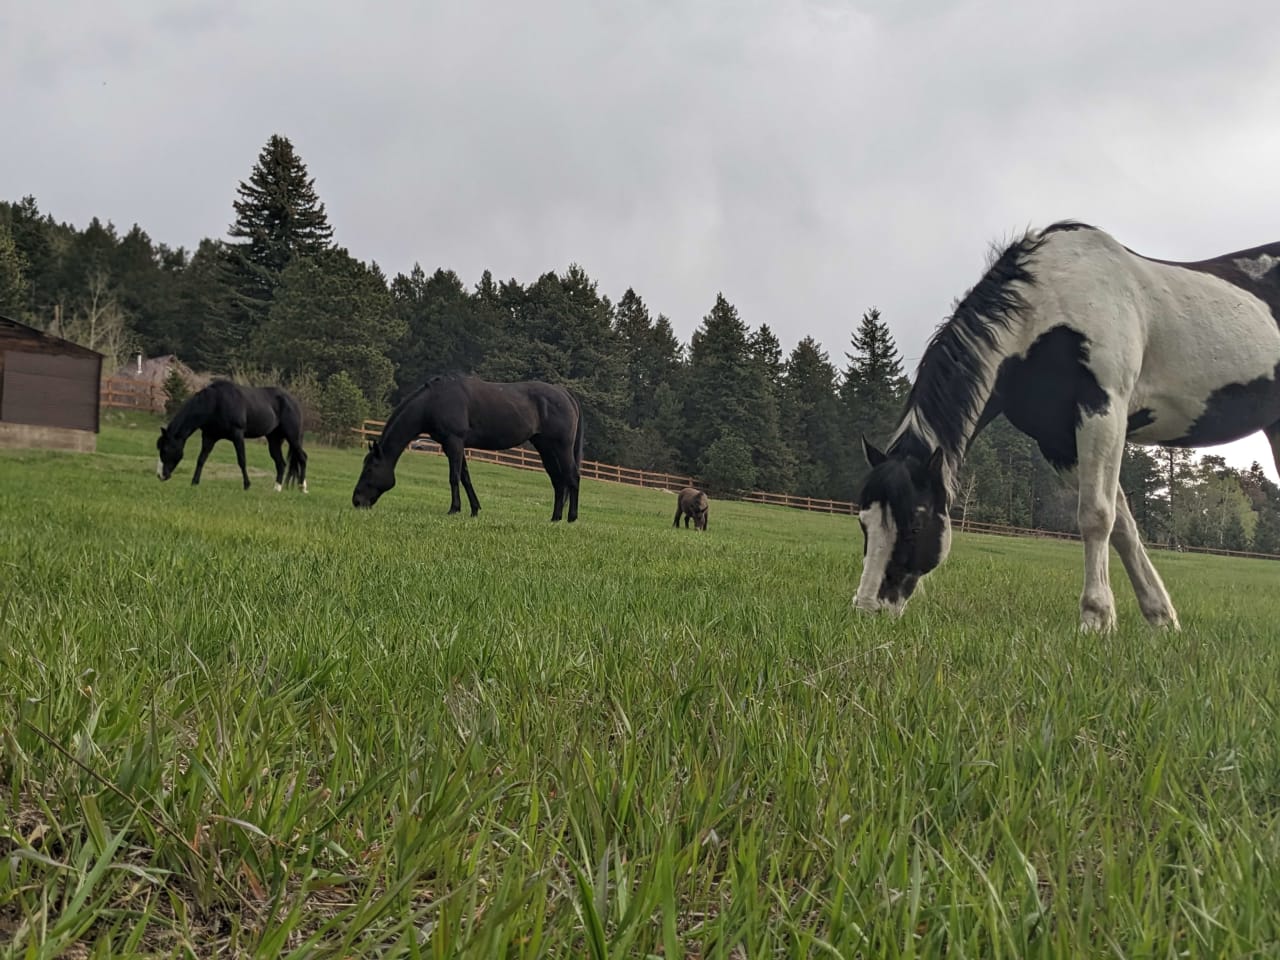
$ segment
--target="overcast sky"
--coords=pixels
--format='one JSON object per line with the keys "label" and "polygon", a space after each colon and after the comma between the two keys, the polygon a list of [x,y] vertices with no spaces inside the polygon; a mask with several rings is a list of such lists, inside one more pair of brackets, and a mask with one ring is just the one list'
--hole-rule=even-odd
{"label": "overcast sky", "polygon": [[[840,363],[860,312],[879,306],[912,368],[929,333],[980,274],[989,243],[1062,217],[1094,222],[1144,254],[1192,260],[1280,239],[1280,8],[1258,2],[969,2],[805,0],[595,0],[330,2],[41,0],[0,6],[1,197],[34,194],[43,210],[82,227],[94,214],[176,246],[226,234],[234,192],[272,132],[289,136],[309,168],[341,244],[393,275],[414,265],[451,267],[472,285],[484,269],[523,281],[578,261],[614,300],[631,285],[687,339],[721,291],[752,327],[767,321],[788,349],[809,333]],[[1259,437],[1229,449],[1233,463],[1262,458],[1275,477],[1266,443]]]}

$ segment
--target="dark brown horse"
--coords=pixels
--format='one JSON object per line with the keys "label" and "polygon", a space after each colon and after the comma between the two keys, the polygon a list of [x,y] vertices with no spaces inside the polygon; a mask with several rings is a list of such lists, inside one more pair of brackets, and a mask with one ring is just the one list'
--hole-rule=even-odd
{"label": "dark brown horse", "polygon": [[679,528],[681,517],[684,516],[685,528],[688,528],[690,519],[692,519],[696,530],[705,531],[707,527],[709,504],[706,494],[690,486],[679,491],[677,509],[673,523],[674,527]]}
{"label": "dark brown horse", "polygon": [[352,497],[353,507],[368,508],[395,484],[394,468],[406,446],[419,435],[427,434],[441,446],[449,461],[451,496],[450,514],[461,512],[459,481],[466,490],[473,517],[479,513],[480,504],[472,485],[464,453],[466,448],[502,450],[530,442],[538,452],[555,491],[552,521],[559,521],[567,497],[569,522],[576,520],[583,445],[583,421],[578,401],[566,388],[537,381],[506,383],[489,382],[472,376],[432,377],[394,409],[377,441],[372,442]]}
{"label": "dark brown horse", "polygon": [[[202,442],[191,483],[197,485],[209,454],[219,440],[228,439],[234,446],[245,489],[249,488],[244,442],[246,438],[265,437],[276,469],[275,489],[278,493],[284,485],[298,484],[305,494],[307,456],[302,447],[303,424],[300,407],[292,396],[279,387],[249,387],[217,379],[187,400],[161,432],[157,442],[158,453],[157,476],[166,481],[182,458],[187,440],[198,429],[202,434]],[[289,445],[288,461],[284,457],[282,447],[286,440]]]}

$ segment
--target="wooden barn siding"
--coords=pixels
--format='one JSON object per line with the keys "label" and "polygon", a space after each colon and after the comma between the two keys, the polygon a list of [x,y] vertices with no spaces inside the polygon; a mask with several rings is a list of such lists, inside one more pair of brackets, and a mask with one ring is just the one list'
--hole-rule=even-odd
{"label": "wooden barn siding", "polygon": [[54,427],[97,432],[100,405],[99,396],[102,356],[96,352],[57,337],[51,336],[7,318],[0,317],[0,420],[40,427]]}

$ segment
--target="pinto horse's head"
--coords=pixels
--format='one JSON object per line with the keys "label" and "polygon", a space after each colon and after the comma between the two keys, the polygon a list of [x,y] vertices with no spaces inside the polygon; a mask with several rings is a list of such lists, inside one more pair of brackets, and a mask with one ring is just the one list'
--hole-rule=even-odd
{"label": "pinto horse's head", "polygon": [[169,479],[177,465],[182,459],[184,451],[184,445],[177,437],[170,433],[168,427],[162,427],[156,444],[159,456],[156,470],[158,478],[163,481]]}
{"label": "pinto horse's head", "polygon": [[949,551],[951,540],[948,488],[944,476],[944,456],[938,448],[925,461],[911,455],[885,454],[863,439],[864,455],[872,468],[859,497],[859,521],[864,533],[864,554],[862,572],[854,602],[855,608],[865,612],[888,610],[899,616],[920,579],[942,563]]}
{"label": "pinto horse's head", "polygon": [[395,485],[394,463],[392,459],[385,457],[377,441],[370,441],[368,451],[364,459],[362,471],[353,492],[352,501],[354,508],[370,508],[376,503],[379,497]]}

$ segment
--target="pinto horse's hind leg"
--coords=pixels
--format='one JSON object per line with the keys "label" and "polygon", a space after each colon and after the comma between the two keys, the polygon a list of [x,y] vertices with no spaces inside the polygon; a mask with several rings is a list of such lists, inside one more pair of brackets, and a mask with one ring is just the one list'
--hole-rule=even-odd
{"label": "pinto horse's hind leg", "polygon": [[1264,432],[1270,444],[1273,454],[1273,458],[1278,471],[1280,471],[1280,422],[1265,428]]}
{"label": "pinto horse's hind leg", "polygon": [[1112,544],[1116,549],[1128,574],[1144,616],[1152,625],[1180,629],[1178,618],[1167,591],[1142,544],[1137,526],[1122,490],[1116,490],[1116,519],[1111,538]]}
{"label": "pinto horse's hind leg", "polygon": [[1076,432],[1078,462],[1076,470],[1078,497],[1077,519],[1085,550],[1084,585],[1080,602],[1082,631],[1108,631],[1115,626],[1115,605],[1109,579],[1109,543],[1116,521],[1118,484],[1125,437],[1125,420],[1115,413],[1115,404],[1105,414],[1085,415]]}

